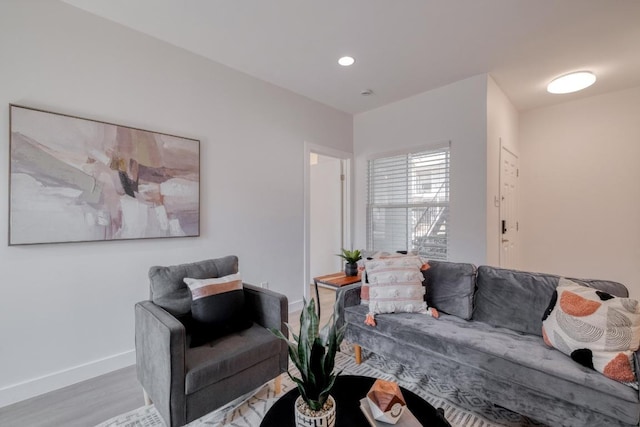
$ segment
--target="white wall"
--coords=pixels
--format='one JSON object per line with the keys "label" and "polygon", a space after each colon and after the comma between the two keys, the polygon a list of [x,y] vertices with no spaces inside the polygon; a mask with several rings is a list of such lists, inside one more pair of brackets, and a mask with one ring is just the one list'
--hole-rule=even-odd
{"label": "white wall", "polygon": [[487,241],[486,226],[487,220],[486,197],[487,113],[487,76],[483,74],[388,105],[375,110],[359,114],[354,117],[355,191],[355,217],[364,219],[357,222],[355,232],[355,248],[366,248],[366,179],[367,159],[376,154],[407,148],[451,141],[451,201],[449,260],[482,264],[486,263]]}
{"label": "white wall", "polygon": [[341,173],[341,163],[340,159],[319,155],[317,164],[311,165],[310,170],[310,272],[309,283],[313,283],[313,277],[324,275],[340,271],[343,267],[341,259],[335,255],[339,253],[342,245],[341,238],[341,202],[342,198],[340,177]]}
{"label": "white wall", "polygon": [[500,158],[501,144],[514,154],[519,155],[518,132],[518,112],[501,89],[492,78],[488,75],[487,96],[487,179],[486,183],[487,189],[486,195],[487,217],[486,227],[487,231],[487,255],[486,264],[496,266],[500,265],[500,241],[502,237],[500,223],[500,208],[494,201],[500,196]]}
{"label": "white wall", "polygon": [[521,113],[520,119],[520,134],[522,205],[523,269],[548,272],[569,276],[608,279],[618,281],[628,286],[633,297],[640,298],[640,172],[640,87]]}
{"label": "white wall", "polygon": [[[0,175],[0,223],[8,224],[8,102],[167,133],[201,139],[201,238],[123,241],[17,247],[0,246],[0,337],[0,406],[133,363],[133,303],[148,297],[147,269],[152,265],[169,265],[237,253],[245,281],[256,283],[268,280],[271,289],[285,293],[292,303],[302,298],[303,268],[303,187],[304,141],[352,152],[352,117],[69,6],[60,2],[3,0],[0,10],[0,56],[2,60],[0,87]],[[0,241],[7,242],[7,226],[0,228]]]}

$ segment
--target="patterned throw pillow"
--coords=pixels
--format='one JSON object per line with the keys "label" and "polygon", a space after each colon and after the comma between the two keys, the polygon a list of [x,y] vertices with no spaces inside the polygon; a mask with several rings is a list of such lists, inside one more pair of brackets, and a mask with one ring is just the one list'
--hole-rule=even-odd
{"label": "patterned throw pillow", "polygon": [[222,336],[251,327],[252,319],[246,314],[244,306],[244,293],[241,275],[237,273],[219,278],[201,279],[185,278],[184,281],[190,289],[192,296],[191,313],[193,321],[193,330],[191,336],[191,347],[195,347]]}
{"label": "patterned throw pillow", "polygon": [[375,314],[383,313],[406,312],[427,313],[427,308],[424,298],[425,290],[422,284],[424,278],[421,271],[423,263],[419,257],[412,256],[397,257],[376,259],[365,262],[365,269],[369,284],[369,312]]}
{"label": "patterned throw pillow", "polygon": [[549,306],[544,315],[542,333],[545,343],[568,355],[578,363],[595,370],[614,380],[636,387],[636,374],[634,370],[633,352],[640,347],[640,306],[636,300],[614,296],[602,291],[581,285],[565,278],[561,278]]}
{"label": "patterned throw pillow", "polygon": [[358,266],[359,270],[362,270],[362,278],[360,296],[360,304],[368,306],[369,304],[369,283],[367,279],[366,274],[364,271],[366,262],[374,259],[378,259],[391,256],[392,254],[388,252],[375,251],[371,251],[363,250],[362,253],[363,258],[358,262]]}
{"label": "patterned throw pillow", "polygon": [[[359,269],[363,271],[362,275],[363,279],[361,284],[360,299],[360,304],[369,306],[369,283],[366,272],[364,272],[366,263],[368,261],[382,259],[397,258],[410,256],[414,258],[419,257],[413,253],[407,255],[406,251],[401,251],[393,253],[378,251],[377,252],[371,251],[363,251],[363,257],[366,255],[365,259],[358,261]],[[424,272],[430,266],[423,260],[422,269]]]}

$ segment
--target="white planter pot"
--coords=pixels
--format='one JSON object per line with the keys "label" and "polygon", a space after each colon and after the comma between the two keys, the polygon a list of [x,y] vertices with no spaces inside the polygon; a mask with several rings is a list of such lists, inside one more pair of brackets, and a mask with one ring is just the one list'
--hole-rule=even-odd
{"label": "white planter pot", "polygon": [[300,395],[296,400],[294,406],[295,418],[297,427],[334,427],[336,418],[336,406],[335,401],[332,396],[328,396],[328,401],[331,401],[332,405],[331,409],[317,416],[309,416],[299,411],[298,408],[299,404],[303,401]]}

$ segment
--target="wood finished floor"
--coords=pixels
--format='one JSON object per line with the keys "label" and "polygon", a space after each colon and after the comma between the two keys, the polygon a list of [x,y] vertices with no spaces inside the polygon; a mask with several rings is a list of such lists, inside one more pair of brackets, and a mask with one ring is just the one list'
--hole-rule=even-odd
{"label": "wood finished floor", "polygon": [[[92,427],[104,421],[113,417],[140,407],[144,405],[142,389],[136,378],[135,366],[130,366],[125,368],[8,406],[0,409],[0,427]],[[331,314],[335,300],[335,290],[320,288],[321,320],[321,326],[325,323]],[[289,322],[295,330],[299,329],[299,312],[290,314]],[[311,294],[315,298],[315,292],[312,286]]]}

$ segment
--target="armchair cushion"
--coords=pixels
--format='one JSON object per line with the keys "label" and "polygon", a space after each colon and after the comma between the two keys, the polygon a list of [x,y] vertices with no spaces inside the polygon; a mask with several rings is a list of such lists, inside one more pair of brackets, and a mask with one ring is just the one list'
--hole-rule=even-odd
{"label": "armchair cushion", "polygon": [[268,330],[255,324],[249,328],[217,339],[205,345],[187,350],[186,359],[186,374],[185,393],[189,395],[211,384],[232,376],[278,354],[281,350],[281,341]]}
{"label": "armchair cushion", "polygon": [[245,309],[243,285],[240,274],[238,273],[219,278],[203,279],[184,278],[184,281],[190,289],[192,296],[191,312],[193,321],[190,347],[196,347],[214,339],[250,327],[252,323],[251,317],[247,314]]}

